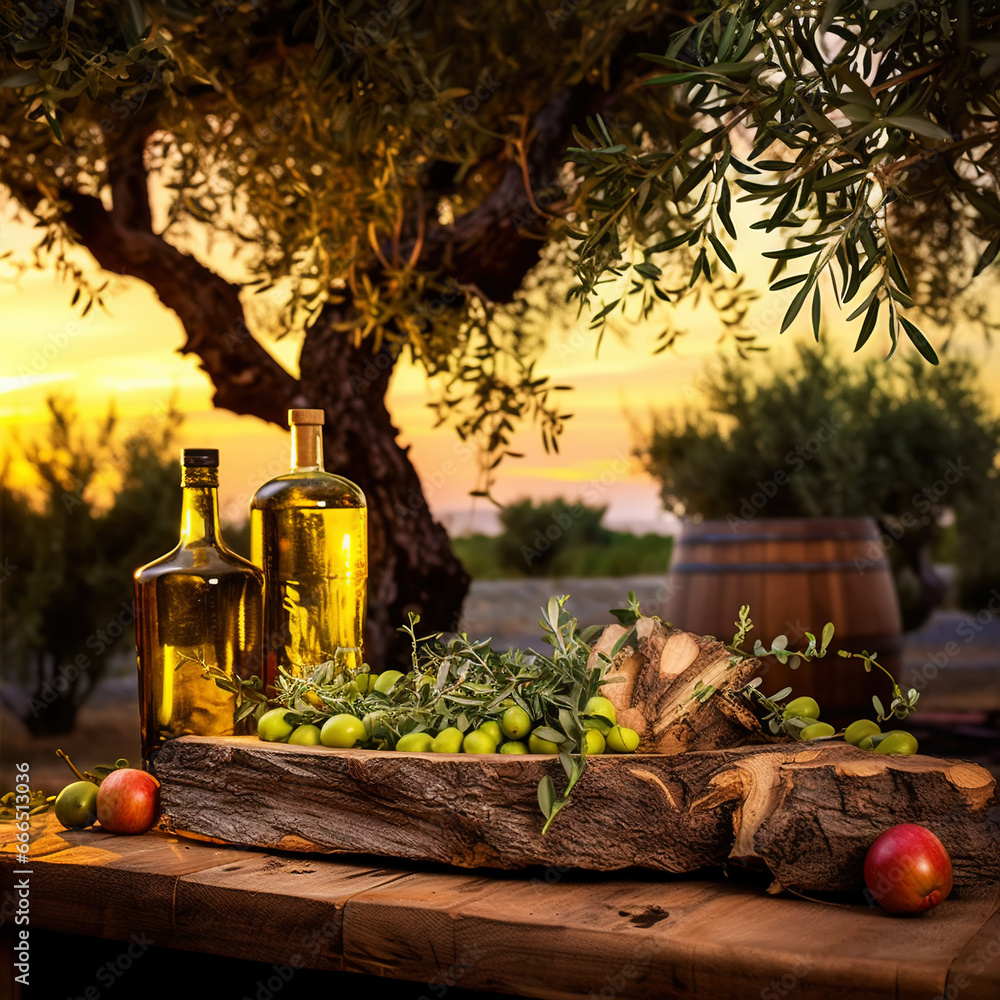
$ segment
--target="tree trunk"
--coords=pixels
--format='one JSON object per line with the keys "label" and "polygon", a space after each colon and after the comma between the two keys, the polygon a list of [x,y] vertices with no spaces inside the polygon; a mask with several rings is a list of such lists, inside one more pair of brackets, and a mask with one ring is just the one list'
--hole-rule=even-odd
{"label": "tree trunk", "polygon": [[374,669],[409,665],[408,651],[395,629],[406,623],[407,610],[419,612],[428,631],[446,631],[455,626],[469,582],[463,567],[451,551],[448,535],[432,516],[406,449],[400,446],[384,400],[393,360],[387,353],[372,357],[370,339],[356,346],[348,334],[330,329],[336,313],[329,307],[306,333],[300,359],[301,381],[281,367],[247,329],[237,288],[188,255],[183,254],[150,230],[147,210],[136,206],[134,175],[124,167],[115,188],[116,209],[108,213],[98,198],[67,192],[72,209],[66,219],[103,268],[138,277],[152,286],[163,304],[174,311],[182,321],[187,339],[179,350],[197,355],[216,388],[212,402],[235,413],[251,415],[285,428],[289,407],[314,407],[326,410],[325,451],[327,469],[343,473],[365,491],[370,518],[368,616],[366,654]]}
{"label": "tree trunk", "polygon": [[[284,426],[289,407],[321,407],[326,413],[325,445],[327,468],[343,472],[364,490],[369,505],[369,584],[366,656],[376,669],[407,664],[406,647],[396,631],[411,610],[421,614],[423,629],[442,632],[454,628],[468,585],[468,576],[450,548],[445,530],[431,516],[418,478],[385,408],[384,397],[395,358],[384,350],[373,356],[371,339],[359,341],[332,324],[348,317],[351,305],[327,306],[305,336],[300,362],[301,380],[284,370],[247,329],[238,289],[194,258],[177,250],[152,230],[144,145],[154,125],[131,128],[109,158],[111,210],[97,197],[67,188],[59,193],[68,208],[63,219],[104,268],[145,280],[182,322],[187,339],[180,352],[196,354],[215,386],[214,405]],[[411,230],[422,234],[399,251],[424,271],[438,271],[475,287],[492,301],[509,301],[538,257],[542,243],[530,226],[522,232],[515,220],[530,204],[529,192],[555,183],[572,123],[581,114],[595,87],[589,83],[554,93],[532,122],[533,139],[522,163],[504,158],[502,176],[489,196],[450,225],[433,222],[424,230],[428,209],[418,206]],[[19,197],[31,209],[40,195],[20,192]],[[368,267],[376,277],[382,265],[377,254]]]}
{"label": "tree trunk", "polygon": [[469,584],[469,576],[452,552],[446,531],[431,515],[418,477],[405,449],[396,442],[397,432],[384,401],[395,359],[386,348],[374,356],[370,337],[355,348],[350,337],[331,328],[338,312],[330,307],[308,332],[300,356],[300,405],[325,409],[324,456],[327,470],[341,474],[361,486],[369,506],[368,545],[369,579],[365,656],[375,671],[391,666],[406,669],[410,658],[409,640],[396,629],[407,622],[407,612],[417,612],[428,631],[454,630]]}

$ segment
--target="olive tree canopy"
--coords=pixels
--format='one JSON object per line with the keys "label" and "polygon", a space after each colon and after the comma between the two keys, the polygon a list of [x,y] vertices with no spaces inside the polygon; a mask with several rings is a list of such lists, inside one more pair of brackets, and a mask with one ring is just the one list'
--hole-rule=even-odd
{"label": "olive tree canopy", "polygon": [[[534,364],[553,307],[567,295],[592,313],[596,327],[626,307],[662,320],[665,346],[675,336],[668,303],[704,292],[739,348],[754,347],[754,332],[741,326],[751,294],[735,273],[739,237],[731,206],[746,197],[763,202],[777,294],[788,296],[787,323],[804,305],[819,326],[819,295],[834,294],[856,312],[860,343],[877,334],[887,346],[903,335],[933,360],[919,317],[946,318],[975,270],[988,266],[1000,248],[1000,204],[996,192],[996,124],[1000,10],[995,2],[655,3],[644,0],[508,0],[482,5],[414,0],[221,0],[205,5],[179,0],[44,0],[34,6],[1,2],[0,183],[42,224],[39,262],[61,265],[76,283],[84,311],[101,296],[66,248],[82,243],[102,267],[145,280],[184,324],[185,343],[214,382],[216,405],[283,425],[289,405],[325,409],[327,464],[359,482],[371,505],[369,657],[378,667],[406,655],[395,629],[415,609],[432,629],[452,626],[468,581],[432,516],[383,401],[393,364],[404,350],[436,380],[435,407],[465,440],[484,444],[484,475],[504,455],[517,420],[534,419],[553,448],[565,418],[558,390]],[[300,337],[300,375],[285,371],[265,348],[269,336]]]}

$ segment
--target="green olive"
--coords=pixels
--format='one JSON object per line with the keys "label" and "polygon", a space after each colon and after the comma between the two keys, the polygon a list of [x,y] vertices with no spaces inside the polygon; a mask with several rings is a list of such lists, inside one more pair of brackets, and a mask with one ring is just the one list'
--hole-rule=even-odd
{"label": "green olive", "polygon": [[911,755],[918,753],[918,741],[910,733],[900,730],[896,730],[884,735],[873,748],[878,753],[896,755]]}
{"label": "green olive", "polygon": [[388,694],[405,675],[400,671],[391,669],[384,671],[378,675],[372,686],[373,691],[383,694]]}
{"label": "green olive", "polygon": [[463,738],[462,731],[455,727],[447,727],[434,737],[431,746],[432,752],[439,753],[458,753],[461,749]]}
{"label": "green olive", "polygon": [[559,751],[559,747],[556,743],[538,736],[533,731],[529,736],[528,745],[530,754],[557,754]]}
{"label": "green olive", "polygon": [[597,695],[590,698],[586,704],[582,714],[585,716],[597,716],[614,726],[616,722],[616,710],[614,705],[607,697]]}
{"label": "green olive", "polygon": [[502,734],[516,741],[531,731],[532,720],[526,711],[516,704],[508,707],[502,716],[501,725]]}
{"label": "green olive", "polygon": [[606,746],[609,751],[620,753],[631,753],[636,751],[639,745],[640,739],[638,732],[630,728],[619,725],[615,725],[608,733],[606,737]]}
{"label": "green olive", "polygon": [[800,734],[799,738],[803,740],[810,740],[818,738],[832,736],[836,731],[834,727],[827,723],[818,721],[803,728]]}
{"label": "green olive", "polygon": [[304,724],[297,727],[288,738],[287,742],[292,745],[304,745],[315,746],[321,744],[321,731],[319,727],[309,724]]}
{"label": "green olive", "polygon": [[409,733],[401,737],[397,742],[395,749],[401,752],[430,752],[434,738],[433,735],[427,732],[421,732],[417,733]]}
{"label": "green olive", "polygon": [[328,718],[321,729],[321,742],[324,746],[334,748],[352,748],[363,742],[367,738],[368,734],[362,721],[354,716],[346,713],[341,713]]}
{"label": "green olive", "polygon": [[604,735],[597,729],[586,729],[583,734],[583,749],[586,754],[591,755],[596,755],[603,754],[606,749],[606,740]]}
{"label": "green olive", "polygon": [[483,728],[479,728],[466,734],[462,743],[462,749],[465,753],[478,754],[491,754],[496,752],[496,742],[492,737],[490,733]]}
{"label": "green olive", "polygon": [[97,818],[97,804],[98,786],[92,782],[84,780],[74,782],[64,787],[55,799],[54,808],[56,817],[63,826],[69,829],[77,829],[92,826]]}
{"label": "green olive", "polygon": [[859,747],[864,739],[881,733],[880,727],[873,721],[868,719],[860,719],[850,724],[845,731],[845,739],[847,743]]}
{"label": "green olive", "polygon": [[527,746],[521,741],[506,741],[499,748],[500,754],[513,754],[518,755],[529,753]]}
{"label": "green olive", "polygon": [[264,713],[257,722],[257,735],[262,741],[273,742],[286,742],[296,727],[290,722],[286,721],[286,715],[291,714],[287,708],[274,708]]}
{"label": "green olive", "polygon": [[495,745],[499,744],[503,738],[503,736],[499,722],[495,720],[490,720],[480,725],[479,730],[490,735]]}
{"label": "green olive", "polygon": [[787,719],[792,717],[796,717],[818,719],[820,715],[820,708],[816,700],[808,696],[802,696],[794,699],[786,705],[783,711],[783,717]]}

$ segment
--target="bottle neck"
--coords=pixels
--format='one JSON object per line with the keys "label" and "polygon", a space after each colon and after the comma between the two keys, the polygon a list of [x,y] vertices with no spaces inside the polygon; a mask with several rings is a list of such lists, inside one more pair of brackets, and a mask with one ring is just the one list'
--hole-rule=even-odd
{"label": "bottle neck", "polygon": [[194,468],[184,468],[182,476],[182,508],[180,530],[180,542],[186,546],[209,545],[218,546],[221,536],[217,491],[218,481],[216,469]]}
{"label": "bottle neck", "polygon": [[317,424],[294,424],[291,429],[291,471],[324,471],[324,465],[322,435],[322,426]]}

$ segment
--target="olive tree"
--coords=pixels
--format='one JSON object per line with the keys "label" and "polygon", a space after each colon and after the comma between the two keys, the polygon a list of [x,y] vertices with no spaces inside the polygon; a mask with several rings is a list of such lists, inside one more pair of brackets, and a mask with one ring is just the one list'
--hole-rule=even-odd
{"label": "olive tree", "polygon": [[[665,346],[676,336],[667,307],[685,295],[706,294],[741,350],[755,335],[741,327],[752,292],[723,272],[734,267],[732,201],[746,195],[773,207],[763,227],[775,235],[775,290],[795,287],[787,322],[807,299],[818,316],[820,277],[839,265],[836,295],[861,307],[863,341],[881,324],[893,342],[904,332],[929,359],[934,351],[907,311],[940,312],[941,260],[954,287],[956,233],[990,241],[978,264],[985,268],[1000,247],[995,179],[995,21],[992,4],[720,2],[667,4],[645,0],[509,0],[479,5],[413,0],[224,0],[197,5],[184,0],[45,0],[35,6],[1,4],[0,182],[43,227],[39,253],[71,276],[84,311],[102,298],[67,249],[81,243],[103,268],[145,280],[184,324],[183,352],[195,354],[215,386],[215,405],[282,425],[290,405],[324,408],[327,464],[359,482],[370,504],[369,655],[377,666],[407,655],[396,627],[415,609],[431,629],[452,625],[468,584],[443,529],[433,518],[383,399],[395,364],[404,351],[428,372],[437,414],[480,452],[483,494],[519,420],[536,420],[547,448],[554,448],[565,418],[558,389],[534,364],[554,310],[565,295],[592,309],[596,327],[623,310],[663,320]],[[300,340],[299,372],[284,369],[267,349],[268,338],[286,335]],[[808,264],[806,275],[782,275],[796,261]]]}
{"label": "olive tree", "polygon": [[5,685],[0,697],[35,737],[71,732],[78,712],[107,671],[112,656],[134,655],[134,606],[131,571],[176,544],[180,514],[180,472],[175,446],[180,417],[172,405],[148,415],[131,433],[122,436],[112,409],[89,434],[71,400],[53,397],[48,400],[49,422],[45,439],[23,445],[23,459],[32,470],[38,485],[30,490],[12,481],[8,464],[13,455],[8,453],[0,473],[0,521],[3,525],[3,569],[0,573],[0,645],[5,665]]}

